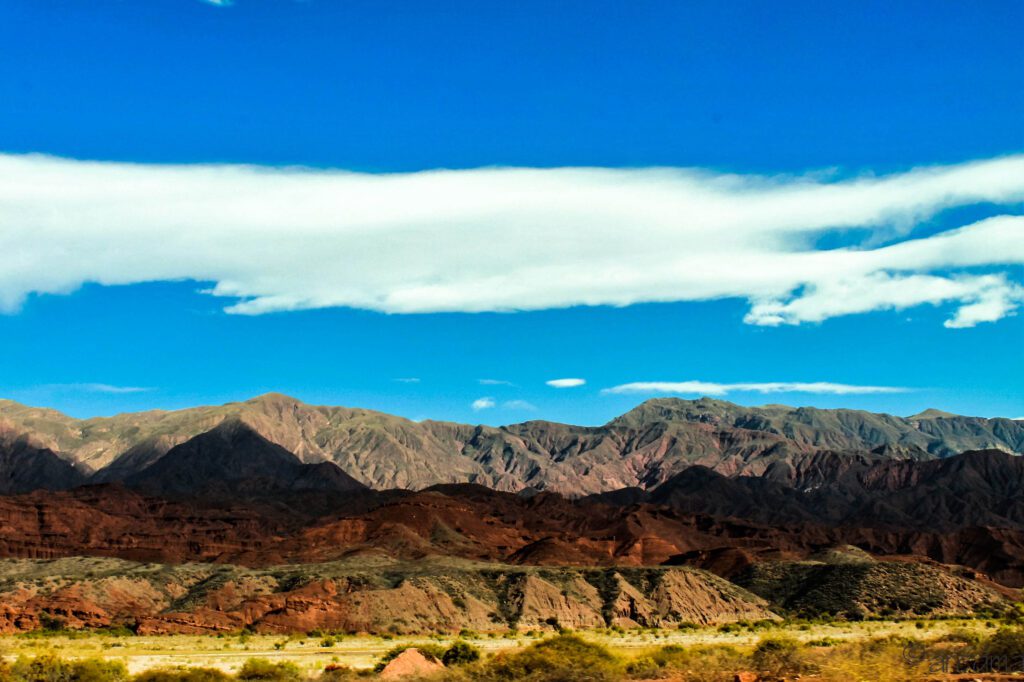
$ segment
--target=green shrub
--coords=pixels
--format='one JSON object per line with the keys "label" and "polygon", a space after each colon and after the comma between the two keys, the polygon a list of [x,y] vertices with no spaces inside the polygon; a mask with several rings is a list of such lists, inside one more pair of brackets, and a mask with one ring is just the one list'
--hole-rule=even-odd
{"label": "green shrub", "polygon": [[639,679],[656,679],[662,676],[662,668],[652,656],[644,656],[635,659],[627,663],[625,667],[625,672],[630,678]]}
{"label": "green shrub", "polygon": [[366,676],[360,674],[345,666],[333,663],[326,666],[319,678],[319,682],[346,682]]}
{"label": "green shrub", "polygon": [[621,677],[624,669],[619,660],[604,647],[584,640],[575,635],[561,635],[535,644],[519,652],[498,655],[488,664],[485,679],[539,682],[611,682]]}
{"label": "green shrub", "polygon": [[978,650],[985,665],[991,669],[1006,672],[1016,672],[1024,668],[1024,628],[1002,628],[988,638],[978,646]]}
{"label": "green shrub", "polygon": [[99,659],[83,659],[72,663],[72,679],[76,682],[125,682],[129,677],[127,669],[121,661],[114,661]]}
{"label": "green shrub", "polygon": [[447,666],[452,666],[463,665],[475,662],[479,660],[481,656],[480,650],[476,647],[464,641],[456,641],[441,655],[441,661]]}
{"label": "green shrub", "polygon": [[47,653],[32,658],[20,657],[13,666],[6,670],[6,675],[0,674],[0,679],[9,679],[21,682],[125,682],[129,677],[123,662],[91,658],[72,661],[66,661],[53,654]]}
{"label": "green shrub", "polygon": [[812,640],[806,642],[806,646],[810,647],[823,648],[833,647],[837,645],[841,644],[841,640],[829,637],[825,637],[820,639]]}
{"label": "green shrub", "polygon": [[220,670],[209,668],[173,668],[171,669],[155,669],[144,672],[134,677],[132,682],[229,682],[232,678]]}
{"label": "green shrub", "polygon": [[39,655],[33,658],[19,657],[12,667],[11,673],[14,679],[26,682],[71,682],[71,665],[56,655],[47,653]]}
{"label": "green shrub", "polygon": [[238,680],[266,680],[276,682],[282,682],[302,679],[302,675],[299,669],[293,662],[273,662],[266,659],[252,658],[246,661],[237,675]]}
{"label": "green shrub", "polygon": [[957,628],[937,640],[943,642],[958,643],[970,645],[974,646],[980,644],[983,638],[980,634],[965,628]]}
{"label": "green shrub", "polygon": [[1020,625],[1024,624],[1024,602],[1017,602],[1008,607],[1004,613],[1003,617],[1006,623],[1012,625]]}
{"label": "green shrub", "polygon": [[781,637],[773,637],[761,640],[755,648],[752,657],[753,666],[761,671],[780,676],[784,674],[799,673],[803,667],[799,652],[799,645],[795,640]]}
{"label": "green shrub", "polygon": [[[698,645],[685,647],[671,644],[659,648],[645,657],[655,664],[659,669],[658,674],[653,674],[653,668],[646,677],[653,679],[657,678],[684,679],[696,682],[731,680],[736,672],[751,669],[750,660],[735,647],[727,645]],[[642,671],[638,670],[633,675],[639,678]]]}

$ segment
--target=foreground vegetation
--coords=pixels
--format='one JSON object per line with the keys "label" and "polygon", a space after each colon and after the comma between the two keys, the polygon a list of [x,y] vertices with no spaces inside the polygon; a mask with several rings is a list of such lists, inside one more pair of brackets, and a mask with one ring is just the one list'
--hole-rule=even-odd
{"label": "foreground vegetation", "polygon": [[[448,666],[429,680],[457,682],[587,682],[617,682],[627,680],[732,680],[738,672],[755,672],[762,681],[789,678],[883,682],[940,678],[945,673],[1024,672],[1024,627],[972,621],[942,623],[918,622],[872,628],[858,623],[857,637],[828,626],[747,624],[741,630],[697,629],[683,633],[597,631],[505,639],[475,638],[472,633],[463,633],[468,640],[379,641],[373,648],[367,638],[351,637],[342,641],[321,632],[294,639],[278,638],[271,652],[261,651],[263,643],[243,634],[225,642],[241,659],[237,666],[211,665],[203,650],[180,648],[178,657],[152,654],[140,661],[119,651],[129,637],[123,633],[94,634],[81,637],[4,637],[0,643],[8,652],[0,666],[0,682],[334,682],[376,678],[377,672],[406,648],[413,647]],[[342,661],[344,652],[371,651],[358,667]],[[169,649],[187,639],[217,642],[217,637],[165,637]],[[311,645],[324,652],[319,657],[306,656]]]}

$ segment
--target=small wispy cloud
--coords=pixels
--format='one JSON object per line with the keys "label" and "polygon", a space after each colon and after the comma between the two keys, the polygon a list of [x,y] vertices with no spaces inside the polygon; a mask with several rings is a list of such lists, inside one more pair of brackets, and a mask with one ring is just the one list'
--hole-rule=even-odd
{"label": "small wispy cloud", "polygon": [[405,377],[401,378],[397,378],[393,380],[399,383],[412,384],[416,384],[421,383],[421,379],[416,377]]}
{"label": "small wispy cloud", "polygon": [[478,382],[480,385],[493,386],[516,386],[513,382],[505,380],[495,379],[479,379]]}
{"label": "small wispy cloud", "polygon": [[45,390],[68,391],[114,394],[129,394],[155,391],[153,387],[120,386],[102,383],[63,383],[61,384],[47,384],[38,388]]}
{"label": "small wispy cloud", "polygon": [[510,410],[534,411],[538,408],[528,401],[517,399],[507,401],[502,404],[502,408]]}
{"label": "small wispy cloud", "polygon": [[912,390],[902,387],[854,385],[826,382],[756,382],[720,383],[691,380],[679,382],[634,382],[603,389],[602,394],[694,394],[719,396],[734,392],[781,393],[806,393],[839,395],[903,393]]}
{"label": "small wispy cloud", "polygon": [[227,7],[233,5],[233,0],[199,0],[203,3],[219,7]]}
{"label": "small wispy cloud", "polygon": [[585,380],[581,378],[564,378],[560,379],[555,379],[544,382],[549,386],[556,388],[567,388],[578,387],[586,384]]}
{"label": "small wispy cloud", "polygon": [[496,404],[494,399],[490,397],[481,397],[472,402],[471,406],[474,411],[477,411],[494,408]]}

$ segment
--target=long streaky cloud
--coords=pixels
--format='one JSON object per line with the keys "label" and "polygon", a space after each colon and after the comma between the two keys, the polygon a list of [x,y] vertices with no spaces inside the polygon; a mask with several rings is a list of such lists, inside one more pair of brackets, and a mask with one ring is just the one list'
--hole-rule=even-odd
{"label": "long streaky cloud", "polygon": [[90,393],[123,394],[129,394],[146,392],[150,392],[156,389],[151,387],[121,386],[102,383],[64,383],[62,384],[48,384],[38,387],[43,390],[64,391],[74,391]]}
{"label": "long streaky cloud", "polygon": [[[228,313],[253,314],[342,306],[394,313],[510,311],[565,307],[736,298],[748,301],[747,324],[790,325],[879,310],[898,310],[926,304],[951,306],[946,327],[968,327],[1012,315],[1024,300],[1019,264],[1024,263],[1024,216],[1014,215],[1012,205],[1024,199],[1024,154],[882,176],[743,176],[682,169],[502,168],[387,174],[233,165],[156,165],[75,161],[43,155],[0,155],[0,309],[15,312],[30,294],[64,294],[88,283],[112,285],[181,280],[201,282],[207,293],[228,299]],[[929,236],[916,236],[913,228],[942,210],[979,203],[1008,206],[1004,214]],[[844,248],[821,249],[819,243],[847,242]]]}
{"label": "long streaky cloud", "polygon": [[805,393],[838,395],[903,393],[912,389],[900,387],[854,385],[825,382],[759,382],[721,383],[692,380],[677,382],[634,382],[603,389],[601,393],[610,394],[684,394],[721,396],[733,392],[780,393]]}

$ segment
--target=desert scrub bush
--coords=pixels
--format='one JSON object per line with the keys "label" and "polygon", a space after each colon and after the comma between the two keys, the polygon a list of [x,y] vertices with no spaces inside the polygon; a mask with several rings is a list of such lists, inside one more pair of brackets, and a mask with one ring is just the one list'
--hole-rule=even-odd
{"label": "desert scrub bush", "polygon": [[666,674],[684,674],[686,679],[695,682],[726,680],[732,680],[734,673],[751,668],[750,659],[734,647],[726,645],[702,645],[686,647],[678,645],[666,645],[649,654],[648,658]]}
{"label": "desert scrub bush", "polygon": [[814,666],[816,675],[823,681],[832,682],[907,682],[911,680],[928,679],[927,662],[916,658],[912,652],[920,645],[917,641],[896,637],[887,637],[852,643],[842,644],[815,652]]}
{"label": "desert scrub bush", "polygon": [[650,656],[641,656],[632,660],[625,664],[625,672],[627,677],[631,679],[646,680],[659,679],[665,675],[663,668]]}
{"label": "desert scrub bush", "polygon": [[169,668],[167,669],[157,669],[146,671],[134,677],[131,682],[229,682],[232,678],[221,670],[210,668]]}
{"label": "desert scrub bush", "polygon": [[587,641],[575,635],[560,635],[538,643],[518,652],[499,654],[482,669],[479,679],[499,681],[510,680],[536,682],[613,682],[621,678],[625,672],[622,662],[604,647]]}
{"label": "desert scrub bush", "polygon": [[71,679],[75,682],[124,682],[129,676],[126,666],[120,661],[115,661],[91,658],[74,661],[71,665],[72,671]]}
{"label": "desert scrub bush", "polygon": [[824,637],[819,639],[811,640],[805,642],[805,646],[809,647],[822,648],[833,647],[841,644],[841,640],[829,637]]}
{"label": "desert scrub bush", "polygon": [[20,657],[9,670],[9,679],[18,682],[123,682],[128,679],[128,673],[123,663],[116,661],[108,661],[101,659],[84,659],[73,661],[66,661],[53,654],[42,654],[32,658]]}
{"label": "desert scrub bush", "polygon": [[21,656],[17,659],[11,668],[12,679],[22,682],[69,682],[71,678],[70,664],[52,653],[38,655],[32,658]]}
{"label": "desert scrub bush", "polygon": [[759,671],[780,677],[784,675],[798,674],[805,669],[806,665],[801,655],[799,643],[791,638],[781,637],[769,637],[761,640],[756,646],[751,657],[752,664]]}
{"label": "desert scrub bush", "polygon": [[975,671],[988,672],[1019,672],[1024,671],[1024,628],[1015,627],[1013,628],[1002,628],[975,647],[979,655],[978,660],[974,666]]}
{"label": "desert scrub bush", "polygon": [[297,681],[304,678],[296,664],[289,662],[274,662],[260,658],[250,658],[243,665],[236,677],[240,680],[256,680],[276,682],[284,682]]}
{"label": "desert scrub bush", "polygon": [[480,650],[476,647],[464,641],[456,641],[442,654],[441,661],[447,666],[454,666],[470,664],[479,660],[481,656]]}
{"label": "desert scrub bush", "polygon": [[368,676],[366,671],[357,672],[345,666],[332,663],[326,666],[318,678],[318,682],[348,682],[359,678]]}
{"label": "desert scrub bush", "polygon": [[954,629],[948,633],[938,638],[937,642],[944,642],[971,645],[973,646],[981,643],[983,638],[980,634],[966,628],[961,627]]}

